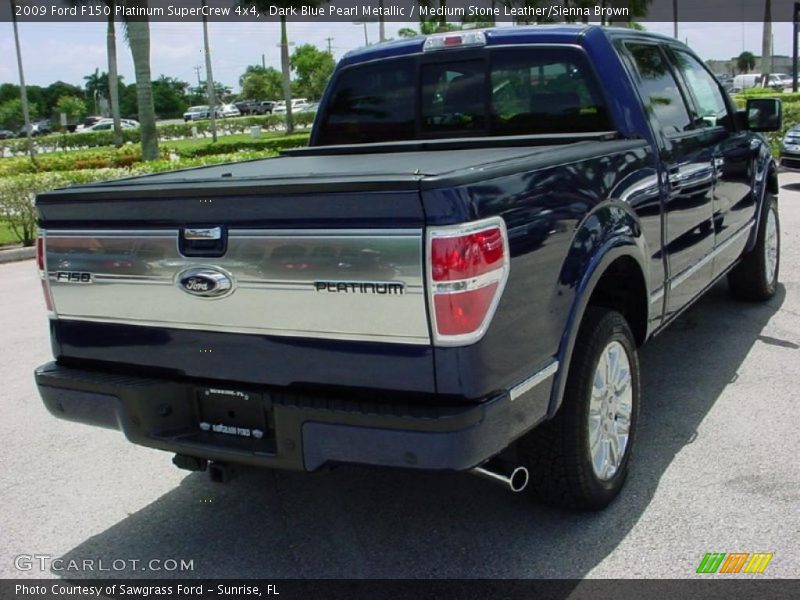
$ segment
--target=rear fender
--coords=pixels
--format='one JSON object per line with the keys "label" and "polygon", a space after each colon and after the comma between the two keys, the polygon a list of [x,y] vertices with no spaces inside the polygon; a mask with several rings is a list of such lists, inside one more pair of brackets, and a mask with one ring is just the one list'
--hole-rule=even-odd
{"label": "rear fender", "polygon": [[[552,418],[561,404],[572,355],[579,328],[593,292],[608,268],[619,258],[630,257],[635,260],[642,274],[646,276],[644,240],[637,219],[628,206],[617,202],[604,204],[582,221],[573,239],[569,254],[562,267],[560,283],[562,287],[567,287],[575,290],[565,328],[560,341],[557,357],[559,367],[552,389],[547,418]],[[643,276],[646,287],[648,278]]]}

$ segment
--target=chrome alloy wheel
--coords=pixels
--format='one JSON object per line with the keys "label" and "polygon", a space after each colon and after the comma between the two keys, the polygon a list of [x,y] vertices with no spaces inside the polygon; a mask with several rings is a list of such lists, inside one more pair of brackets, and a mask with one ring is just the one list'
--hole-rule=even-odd
{"label": "chrome alloy wheel", "polygon": [[767,218],[764,243],[764,258],[766,285],[770,286],[773,284],[778,263],[778,253],[779,249],[778,244],[777,217],[774,209],[767,210]]}
{"label": "chrome alloy wheel", "polygon": [[589,406],[589,451],[594,473],[601,480],[608,480],[613,477],[622,464],[628,446],[633,402],[632,378],[630,364],[626,350],[619,341],[611,341],[604,349],[597,364],[594,375]]}

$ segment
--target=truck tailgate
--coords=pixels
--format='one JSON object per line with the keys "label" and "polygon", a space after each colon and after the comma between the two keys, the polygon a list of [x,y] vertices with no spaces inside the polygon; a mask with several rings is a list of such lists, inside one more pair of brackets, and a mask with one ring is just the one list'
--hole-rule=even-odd
{"label": "truck tailgate", "polygon": [[422,229],[276,230],[214,227],[209,229],[221,234],[227,247],[221,256],[186,256],[193,251],[179,248],[183,237],[199,228],[59,230],[45,230],[47,266],[55,311],[59,319],[91,321],[212,331],[349,340],[426,344],[429,340],[422,271]]}

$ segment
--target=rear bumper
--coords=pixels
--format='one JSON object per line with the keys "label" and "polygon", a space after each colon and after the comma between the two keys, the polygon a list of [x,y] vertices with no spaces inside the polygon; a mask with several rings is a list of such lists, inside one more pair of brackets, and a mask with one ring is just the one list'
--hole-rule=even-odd
{"label": "rear bumper", "polygon": [[[229,390],[211,390],[224,396],[214,399],[212,408],[203,396],[212,387],[191,381],[176,381],[70,368],[50,362],[36,369],[35,378],[46,409],[58,418],[122,431],[131,443],[210,460],[274,468],[313,471],[327,464],[346,463],[434,470],[466,470],[501,452],[507,445],[546,417],[551,379],[512,401],[507,392],[498,393],[477,404],[454,406],[354,400],[270,389],[234,386]],[[243,397],[264,417],[258,438],[208,432],[202,411],[212,411],[218,416],[228,401],[241,407]],[[229,384],[211,384],[215,389]]]}

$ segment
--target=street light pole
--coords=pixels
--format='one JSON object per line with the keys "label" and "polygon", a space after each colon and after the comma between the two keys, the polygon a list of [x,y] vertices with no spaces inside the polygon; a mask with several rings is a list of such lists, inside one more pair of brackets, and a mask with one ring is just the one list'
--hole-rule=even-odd
{"label": "street light pole", "polygon": [[353,22],[354,25],[363,25],[364,30],[364,34],[365,44],[367,47],[369,44],[368,36],[367,23],[366,21],[356,21],[358,22]]}
{"label": "street light pole", "polygon": [[27,148],[32,162],[36,162],[32,137],[32,128],[31,124],[26,85],[24,75],[21,51],[15,7],[15,0],[10,0],[11,15],[15,42],[16,53],[20,84],[20,90],[22,109],[27,141]]}
{"label": "street light pole", "polygon": [[797,93],[798,89],[798,27],[800,19],[800,2],[794,2],[793,7],[793,51],[792,74],[792,91]]}
{"label": "street light pole", "polygon": [[[215,88],[213,78],[209,39],[208,34],[208,28],[207,17],[204,10],[202,19],[205,55],[206,79],[207,90],[209,102],[209,108],[211,124],[212,139],[213,143],[217,141],[216,116],[216,99]],[[202,7],[205,8],[207,4],[206,0],[202,0]]]}

